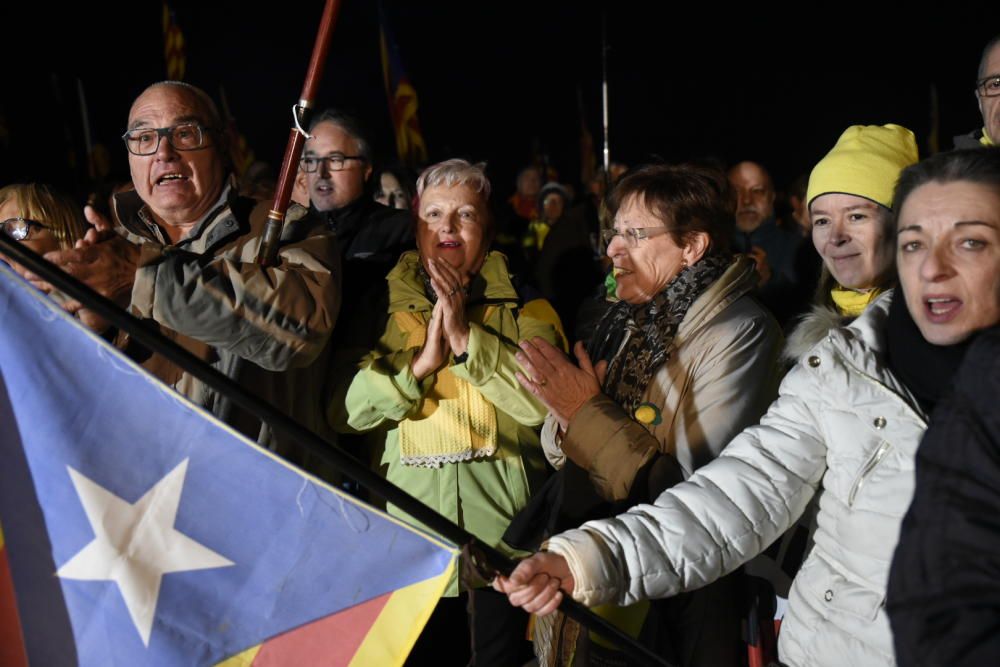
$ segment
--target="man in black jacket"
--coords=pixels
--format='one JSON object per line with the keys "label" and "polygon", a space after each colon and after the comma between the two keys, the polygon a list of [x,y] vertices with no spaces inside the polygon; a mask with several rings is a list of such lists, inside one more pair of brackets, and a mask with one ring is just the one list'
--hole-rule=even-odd
{"label": "man in black jacket", "polygon": [[[371,149],[355,119],[335,109],[328,109],[316,115],[310,124],[300,163],[299,179],[309,193],[310,215],[321,219],[336,235],[342,258],[342,303],[338,325],[333,333],[334,358],[324,396],[328,423],[343,434],[347,429],[343,407],[344,396],[356,369],[356,364],[375,344],[383,332],[388,309],[388,297],[385,276],[395,265],[401,253],[414,247],[413,220],[409,211],[391,208],[374,201],[369,182],[373,171]],[[355,438],[340,436],[338,443],[361,455],[362,442]],[[319,463],[312,463],[315,469],[333,480],[337,474],[325,471]]]}

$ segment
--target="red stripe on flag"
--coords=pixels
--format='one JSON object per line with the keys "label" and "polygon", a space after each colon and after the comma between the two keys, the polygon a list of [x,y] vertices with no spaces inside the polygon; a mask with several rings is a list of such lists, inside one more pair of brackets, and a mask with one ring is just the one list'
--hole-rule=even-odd
{"label": "red stripe on flag", "polygon": [[23,640],[14,594],[13,583],[2,535],[0,533],[0,665],[7,667],[28,667],[28,663]]}
{"label": "red stripe on flag", "polygon": [[278,636],[264,643],[253,661],[253,667],[282,667],[290,664],[299,667],[319,666],[328,667],[347,667],[392,594],[388,593],[363,603]]}

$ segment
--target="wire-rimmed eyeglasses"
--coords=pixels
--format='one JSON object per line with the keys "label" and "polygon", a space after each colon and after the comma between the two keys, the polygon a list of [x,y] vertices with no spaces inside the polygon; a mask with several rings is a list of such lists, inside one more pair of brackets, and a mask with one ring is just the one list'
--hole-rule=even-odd
{"label": "wire-rimmed eyeglasses", "polygon": [[646,227],[626,228],[620,231],[613,228],[602,230],[601,235],[605,247],[609,246],[615,238],[623,238],[630,249],[639,246],[639,241],[653,237],[671,231],[665,227],[659,226],[657,227]]}

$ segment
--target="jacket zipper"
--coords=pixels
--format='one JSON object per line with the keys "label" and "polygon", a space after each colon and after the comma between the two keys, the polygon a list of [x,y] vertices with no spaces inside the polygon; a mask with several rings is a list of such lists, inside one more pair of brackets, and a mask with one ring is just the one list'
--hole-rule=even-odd
{"label": "jacket zipper", "polygon": [[857,494],[863,486],[866,480],[884,458],[891,448],[891,444],[884,439],[876,450],[864,465],[849,494],[848,501],[848,507],[852,507]]}

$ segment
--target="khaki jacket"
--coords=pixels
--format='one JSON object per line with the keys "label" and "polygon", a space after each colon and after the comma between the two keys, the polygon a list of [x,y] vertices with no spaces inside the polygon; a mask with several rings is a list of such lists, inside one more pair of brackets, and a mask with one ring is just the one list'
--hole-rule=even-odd
{"label": "khaki jacket", "polygon": [[685,476],[714,459],[743,428],[756,423],[776,395],[780,376],[777,361],[783,338],[775,320],[748,295],[755,283],[754,268],[751,262],[741,257],[692,304],[678,329],[668,361],[654,373],[641,400],[655,407],[656,420],[645,424],[627,414],[612,398],[602,394],[584,404],[574,417],[561,444],[556,442],[557,423],[549,416],[542,432],[542,443],[550,463],[560,468],[566,455],[587,471],[598,493],[609,502],[627,499],[637,471],[658,452],[676,456]]}
{"label": "khaki jacket", "polygon": [[[320,406],[330,339],[339,309],[339,255],[334,238],[318,220],[304,216],[306,210],[293,204],[286,219],[277,266],[263,268],[255,263],[269,205],[238,196],[234,188],[226,188],[217,205],[186,238],[174,245],[150,219],[148,210],[133,191],[116,196],[116,212],[131,241],[142,244],[132,293],[131,310],[138,317],[155,321],[165,335],[312,430],[327,434]],[[190,375],[154,354],[143,365],[167,384],[260,444],[274,445],[271,430]],[[119,344],[128,346],[127,337],[119,336]]]}

